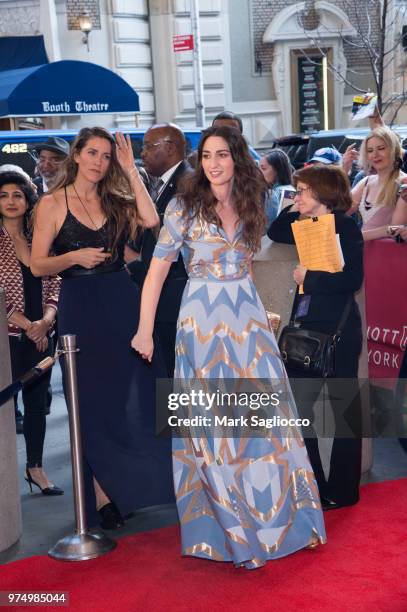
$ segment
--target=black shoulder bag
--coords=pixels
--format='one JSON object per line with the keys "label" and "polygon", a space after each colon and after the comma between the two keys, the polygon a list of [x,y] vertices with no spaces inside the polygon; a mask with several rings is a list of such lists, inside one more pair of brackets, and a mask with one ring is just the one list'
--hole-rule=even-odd
{"label": "black shoulder bag", "polygon": [[295,298],[289,325],[285,326],[282,331],[278,343],[282,358],[286,366],[302,375],[321,378],[330,377],[335,376],[335,352],[336,346],[340,339],[343,329],[348,317],[353,299],[353,295],[351,295],[346,304],[336,330],[333,335],[296,326],[294,313],[296,306],[296,300]]}

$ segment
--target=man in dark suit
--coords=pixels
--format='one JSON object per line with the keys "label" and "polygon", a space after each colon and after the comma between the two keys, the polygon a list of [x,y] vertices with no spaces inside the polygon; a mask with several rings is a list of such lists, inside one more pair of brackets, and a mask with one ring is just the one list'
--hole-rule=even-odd
{"label": "man in dark suit", "polygon": [[[141,156],[146,170],[151,178],[148,188],[151,196],[156,205],[162,227],[165,210],[169,202],[177,193],[181,180],[187,173],[191,173],[192,169],[185,159],[186,151],[186,142],[182,130],[173,124],[157,124],[148,129],[145,135]],[[175,348],[176,326],[181,300],[187,277],[182,257],[172,264],[161,294],[157,310],[155,328],[163,353],[169,378],[173,377],[175,361]],[[141,261],[131,263],[127,266],[134,279],[141,288],[153,255],[158,233],[158,227],[150,230],[145,230],[139,242],[141,253]]]}
{"label": "man in dark suit", "polygon": [[30,150],[35,158],[37,164],[36,169],[38,176],[32,180],[36,186],[38,197],[46,192],[55,184],[58,179],[61,166],[63,162],[69,154],[70,148],[69,143],[64,139],[57,137],[50,137],[44,142],[33,145]]}

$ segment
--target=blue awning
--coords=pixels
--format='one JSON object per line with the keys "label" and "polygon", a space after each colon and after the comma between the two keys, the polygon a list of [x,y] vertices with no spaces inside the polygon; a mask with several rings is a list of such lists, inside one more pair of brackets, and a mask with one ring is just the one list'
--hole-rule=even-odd
{"label": "blue awning", "polygon": [[139,111],[139,98],[137,93],[132,89],[128,83],[115,73],[101,66],[87,62],[64,60],[43,65],[0,72],[0,116],[14,117],[19,116],[27,117],[58,115],[77,115],[99,113],[135,113]]}
{"label": "blue awning", "polygon": [[24,68],[46,64],[48,63],[48,59],[45,47],[43,35],[35,36],[0,36],[0,71]]}

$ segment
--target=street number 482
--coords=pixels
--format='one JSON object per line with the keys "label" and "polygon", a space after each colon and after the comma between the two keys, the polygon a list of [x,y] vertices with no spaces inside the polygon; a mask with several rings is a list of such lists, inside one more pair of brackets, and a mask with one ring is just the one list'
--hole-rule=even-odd
{"label": "street number 482", "polygon": [[26,153],[27,151],[27,144],[25,143],[14,143],[12,144],[5,144],[2,149],[2,152],[8,154]]}

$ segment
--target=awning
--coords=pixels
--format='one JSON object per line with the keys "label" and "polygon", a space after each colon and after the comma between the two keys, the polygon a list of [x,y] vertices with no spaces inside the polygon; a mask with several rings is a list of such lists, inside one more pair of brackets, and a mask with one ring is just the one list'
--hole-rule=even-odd
{"label": "awning", "polygon": [[42,65],[48,63],[48,59],[45,48],[44,39],[41,34],[36,36],[0,36],[0,71],[18,69]]}
{"label": "awning", "polygon": [[137,93],[132,89],[128,83],[115,73],[101,66],[87,62],[64,60],[43,65],[0,72],[0,117],[15,117],[20,116],[27,117],[58,115],[77,115],[99,113],[135,113],[139,111],[139,98]]}

